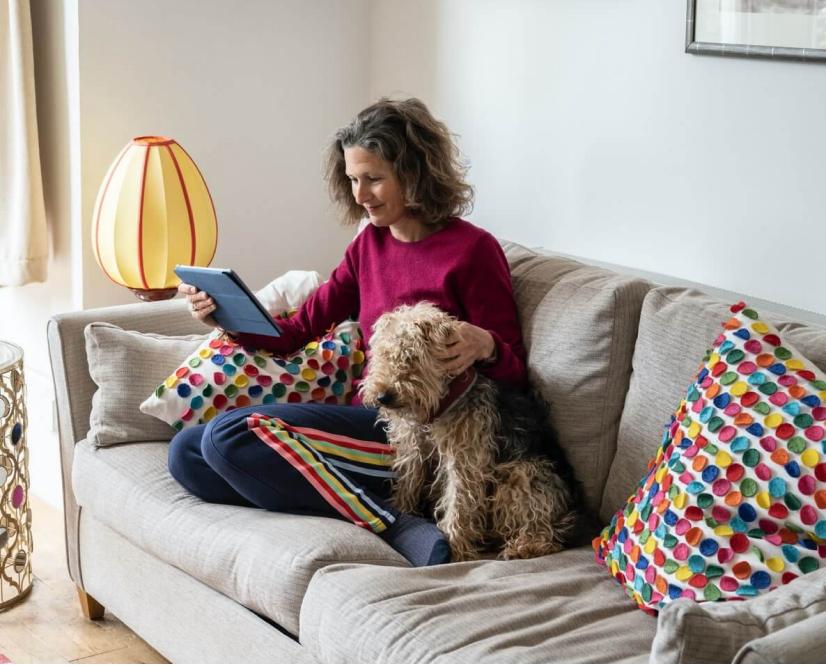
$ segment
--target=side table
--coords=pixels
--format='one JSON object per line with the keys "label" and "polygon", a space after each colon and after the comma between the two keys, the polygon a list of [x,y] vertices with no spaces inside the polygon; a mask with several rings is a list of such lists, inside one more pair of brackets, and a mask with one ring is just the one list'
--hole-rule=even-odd
{"label": "side table", "polygon": [[31,516],[28,493],[29,487],[29,458],[26,440],[27,418],[25,404],[25,389],[23,369],[23,353],[21,348],[11,343],[0,341],[0,611],[4,611],[27,596],[32,586],[31,555],[32,551]]}

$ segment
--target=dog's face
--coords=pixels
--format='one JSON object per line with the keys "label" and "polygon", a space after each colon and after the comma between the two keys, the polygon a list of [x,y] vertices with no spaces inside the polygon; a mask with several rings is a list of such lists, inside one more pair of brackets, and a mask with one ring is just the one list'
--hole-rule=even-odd
{"label": "dog's face", "polygon": [[437,408],[452,378],[444,372],[439,357],[444,356],[447,341],[451,338],[456,324],[455,319],[428,302],[423,302],[413,306],[403,306],[381,316],[374,325],[370,343],[368,373],[359,390],[365,405],[425,422],[429,414]]}

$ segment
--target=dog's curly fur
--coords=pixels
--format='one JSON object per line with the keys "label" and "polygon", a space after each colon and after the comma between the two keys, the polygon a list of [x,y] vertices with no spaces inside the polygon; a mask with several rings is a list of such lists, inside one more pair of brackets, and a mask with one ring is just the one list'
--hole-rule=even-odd
{"label": "dog's curly fur", "polygon": [[418,513],[431,508],[441,530],[448,536],[453,561],[477,559],[492,548],[503,558],[530,558],[560,551],[576,527],[579,487],[550,426],[548,407],[537,395],[502,389],[497,383],[479,374],[474,385],[446,411],[432,420],[453,378],[445,374],[438,359],[455,329],[456,320],[428,302],[413,306],[403,306],[378,318],[371,338],[369,372],[360,389],[364,404],[378,408],[390,442],[396,449],[394,468],[398,475],[393,496],[394,504],[403,512]]}

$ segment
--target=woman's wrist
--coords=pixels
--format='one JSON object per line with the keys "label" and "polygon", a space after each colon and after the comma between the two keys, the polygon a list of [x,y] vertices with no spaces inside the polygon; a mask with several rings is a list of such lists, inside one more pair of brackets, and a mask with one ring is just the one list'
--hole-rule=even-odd
{"label": "woman's wrist", "polygon": [[487,354],[479,360],[480,365],[489,366],[495,364],[498,357],[496,341],[492,334],[485,330],[489,338],[489,342]]}

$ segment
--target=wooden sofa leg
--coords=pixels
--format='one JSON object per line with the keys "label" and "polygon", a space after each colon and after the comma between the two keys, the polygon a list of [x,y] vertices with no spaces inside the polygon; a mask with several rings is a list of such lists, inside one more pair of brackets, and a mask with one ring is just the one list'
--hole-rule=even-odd
{"label": "wooden sofa leg", "polygon": [[82,588],[78,586],[77,589],[82,611],[85,617],[92,620],[102,619],[104,615],[105,608],[89,594],[85,592]]}

